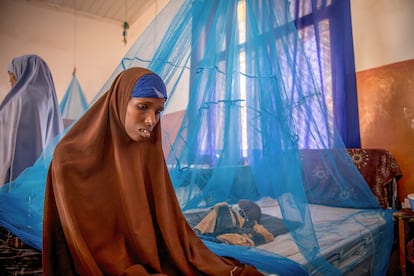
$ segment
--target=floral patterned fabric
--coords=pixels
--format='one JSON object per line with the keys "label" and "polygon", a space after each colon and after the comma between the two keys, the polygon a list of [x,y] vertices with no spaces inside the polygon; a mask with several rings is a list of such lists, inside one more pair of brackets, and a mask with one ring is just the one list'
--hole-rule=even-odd
{"label": "floral patterned fabric", "polygon": [[[399,203],[394,201],[393,193],[396,193],[398,188],[395,184],[403,176],[398,163],[389,151],[382,149],[348,148],[347,150],[357,168],[369,186],[371,190],[378,200],[381,207],[385,209],[393,207]],[[308,187],[306,187],[310,201],[314,203],[320,203],[312,200],[312,193],[322,194],[333,197],[337,195],[347,198],[352,197],[353,190],[340,191],[336,190],[334,185],[328,185],[334,180],[328,170],[331,168],[322,162],[322,156],[328,153],[323,150],[301,150],[301,156],[304,165],[303,172],[304,179],[307,179]],[[335,159],[334,151],[333,155]]]}
{"label": "floral patterned fabric", "polygon": [[[397,161],[388,150],[381,149],[347,149],[357,167],[375,195],[378,198],[379,202],[383,208],[387,208],[392,207],[392,194],[393,190],[391,185],[394,179],[397,181],[403,176]],[[394,186],[395,192],[397,192],[398,187]]]}

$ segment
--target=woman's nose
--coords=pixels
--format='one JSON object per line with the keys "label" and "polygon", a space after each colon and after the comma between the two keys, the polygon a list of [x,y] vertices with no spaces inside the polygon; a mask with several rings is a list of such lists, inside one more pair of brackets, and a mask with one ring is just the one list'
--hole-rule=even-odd
{"label": "woman's nose", "polygon": [[147,117],[146,115],[145,124],[148,126],[153,126],[155,123],[155,114],[152,114],[151,112],[149,113],[148,113]]}

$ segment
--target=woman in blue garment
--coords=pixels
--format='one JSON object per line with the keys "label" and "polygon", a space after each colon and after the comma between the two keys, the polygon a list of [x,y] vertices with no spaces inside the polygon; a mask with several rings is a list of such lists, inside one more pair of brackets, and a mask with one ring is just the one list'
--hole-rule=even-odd
{"label": "woman in blue garment", "polygon": [[63,123],[60,112],[54,84],[52,76],[48,66],[44,60],[37,55],[24,55],[16,57],[12,60],[8,67],[8,71],[12,87],[0,105],[0,165],[0,187],[7,183],[12,181],[24,170],[28,167],[32,166],[46,146],[55,137],[63,131]]}

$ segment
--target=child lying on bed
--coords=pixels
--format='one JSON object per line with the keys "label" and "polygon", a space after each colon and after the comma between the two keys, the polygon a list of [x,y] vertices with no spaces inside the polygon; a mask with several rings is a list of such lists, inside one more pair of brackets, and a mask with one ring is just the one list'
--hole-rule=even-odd
{"label": "child lying on bed", "polygon": [[261,211],[259,206],[253,202],[248,200],[240,200],[236,206],[229,206],[226,202],[218,203],[212,209],[194,228],[195,232],[202,237],[218,242],[222,242],[230,244],[249,246],[255,246],[269,242],[274,239],[274,235],[262,225],[260,223]]}

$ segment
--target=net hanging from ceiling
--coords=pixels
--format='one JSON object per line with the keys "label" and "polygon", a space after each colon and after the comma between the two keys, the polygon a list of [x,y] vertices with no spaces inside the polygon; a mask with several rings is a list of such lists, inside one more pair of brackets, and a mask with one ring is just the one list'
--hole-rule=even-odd
{"label": "net hanging from ceiling", "polygon": [[[293,259],[311,274],[340,275],[353,270],[352,262],[339,267],[332,260],[333,256],[321,250],[325,243],[330,243],[320,231],[323,227],[339,229],[333,234],[342,238],[348,235],[344,230],[360,224],[371,243],[363,248],[369,256],[367,266],[374,275],[382,275],[386,272],[393,236],[392,211],[382,209],[352,161],[334,125],[329,107],[313,75],[311,65],[291,18],[288,2],[283,0],[239,1],[189,1],[171,0],[129,50],[92,102],[96,101],[108,88],[117,74],[123,70],[135,66],[146,67],[159,74],[166,82],[169,96],[162,119],[163,141],[167,163],[178,200],[190,222],[198,216],[209,214],[213,225],[225,227],[229,219],[218,222],[219,214],[234,214],[248,213],[241,205],[259,206],[261,217],[255,221],[267,230],[261,233],[261,242],[240,246],[213,231],[208,232],[200,217],[193,225],[210,249],[220,255],[232,256],[255,266],[265,272],[289,275],[289,260]],[[3,224],[21,235],[25,241],[40,249],[42,206],[44,181],[53,148],[52,144],[35,165],[23,174],[12,192],[0,195],[2,207],[0,213]],[[299,259],[282,257],[283,251],[277,250],[280,232],[271,232],[276,228],[289,232],[289,240],[303,258]],[[329,223],[320,218],[328,217],[330,208],[346,212]],[[374,231],[374,224],[362,224],[366,219],[380,226],[380,231]],[[263,233],[273,233],[269,241]],[[316,165],[318,170],[309,170],[310,165]],[[3,202],[7,202],[9,208],[3,208]]]}
{"label": "net hanging from ceiling", "polygon": [[85,97],[83,90],[74,72],[72,78],[60,104],[60,110],[62,115],[62,119],[64,120],[65,127],[70,125],[73,122],[82,116],[84,112],[88,109],[88,104]]}

